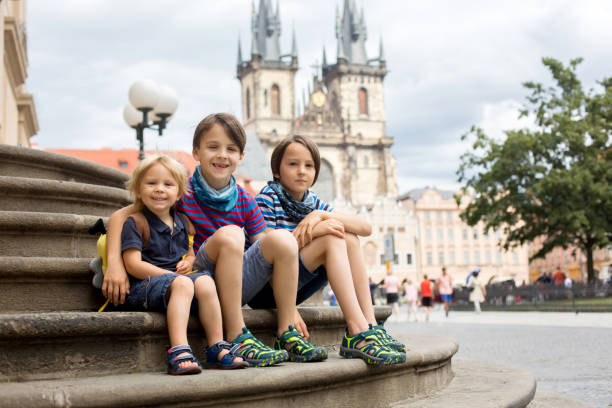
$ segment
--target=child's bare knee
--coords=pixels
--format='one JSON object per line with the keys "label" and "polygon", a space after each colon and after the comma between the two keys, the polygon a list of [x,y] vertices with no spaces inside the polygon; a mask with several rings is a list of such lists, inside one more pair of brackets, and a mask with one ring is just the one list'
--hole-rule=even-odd
{"label": "child's bare knee", "polygon": [[190,294],[193,295],[194,289],[193,281],[189,278],[181,275],[176,277],[172,282],[169,289],[170,289],[172,293]]}
{"label": "child's bare knee", "polygon": [[243,231],[240,227],[233,225],[229,225],[221,228],[216,231],[213,236],[216,241],[220,245],[225,248],[238,248],[242,250],[244,247],[245,240],[245,236]]}
{"label": "child's bare knee", "polygon": [[281,229],[276,230],[272,231],[265,236],[265,241],[264,245],[273,247],[275,251],[276,250],[281,251],[285,251],[289,253],[293,253],[297,254],[298,250],[297,242],[293,236],[289,231]]}
{"label": "child's bare knee", "polygon": [[212,295],[216,293],[216,287],[213,279],[209,276],[204,276],[197,278],[194,284],[196,295],[198,298],[202,296],[208,296]]}
{"label": "child's bare knee", "polygon": [[345,240],[347,244],[347,246],[351,247],[360,245],[358,236],[356,234],[345,232]]}

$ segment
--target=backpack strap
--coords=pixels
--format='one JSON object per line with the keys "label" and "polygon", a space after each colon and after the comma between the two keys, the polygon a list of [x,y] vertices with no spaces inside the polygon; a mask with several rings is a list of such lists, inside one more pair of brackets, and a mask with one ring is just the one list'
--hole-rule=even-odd
{"label": "backpack strap", "polygon": [[140,212],[129,215],[129,218],[132,218],[135,224],[137,230],[141,236],[142,240],[142,248],[145,248],[147,246],[150,235],[150,228],[148,222],[145,217],[141,212]]}
{"label": "backpack strap", "polygon": [[181,212],[178,212],[183,218],[185,222],[185,225],[187,229],[188,237],[189,248],[191,249],[193,246],[193,242],[195,233],[195,229],[193,224],[185,214]]}

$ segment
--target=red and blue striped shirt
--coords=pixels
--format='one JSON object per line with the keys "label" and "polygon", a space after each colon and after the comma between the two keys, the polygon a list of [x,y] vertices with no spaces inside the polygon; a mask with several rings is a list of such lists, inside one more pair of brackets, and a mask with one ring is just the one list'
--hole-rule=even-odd
{"label": "red and blue striped shirt", "polygon": [[[227,225],[235,225],[242,228],[248,237],[252,237],[264,231],[267,226],[264,218],[253,196],[251,195],[239,185],[236,186],[238,190],[238,197],[235,206],[229,211],[220,211],[202,204],[193,193],[192,181],[189,177],[188,184],[188,190],[177,204],[177,209],[187,215],[193,224],[195,229],[194,244],[193,248],[196,253],[207,238],[208,238],[220,228]],[[247,246],[249,246],[248,239]]]}

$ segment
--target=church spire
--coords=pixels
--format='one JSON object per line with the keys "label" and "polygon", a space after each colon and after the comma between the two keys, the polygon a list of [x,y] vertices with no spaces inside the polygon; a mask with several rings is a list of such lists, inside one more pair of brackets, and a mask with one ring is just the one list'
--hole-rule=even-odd
{"label": "church spire", "polygon": [[323,46],[322,51],[322,67],[324,70],[327,66],[327,60],[326,55],[325,46]]}
{"label": "church spire", "polygon": [[242,55],[241,44],[240,35],[238,39],[238,40],[237,65],[239,66],[242,62]]}
{"label": "church spire", "polygon": [[253,55],[260,55],[265,61],[280,61],[281,54],[280,51],[280,34],[281,30],[280,17],[280,7],[277,1],[276,11],[273,7],[270,0],[260,0],[259,4],[259,8],[256,13],[254,3],[252,6],[252,13],[251,26],[253,46],[252,47]]}
{"label": "church spire", "polygon": [[340,19],[338,9],[336,9],[336,36],[338,43],[338,59],[345,59],[348,63],[366,65],[367,63],[367,55],[365,49],[365,41],[367,38],[367,31],[363,9],[362,7],[360,14],[353,0],[345,0],[343,10],[342,19]]}

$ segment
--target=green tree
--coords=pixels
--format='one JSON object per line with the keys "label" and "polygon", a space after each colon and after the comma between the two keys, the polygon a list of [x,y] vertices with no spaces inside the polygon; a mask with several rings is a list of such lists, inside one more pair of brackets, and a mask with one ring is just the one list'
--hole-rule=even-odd
{"label": "green tree", "polygon": [[538,237],[543,238],[543,246],[531,259],[543,257],[555,247],[572,244],[580,248],[586,255],[589,282],[594,280],[593,249],[607,245],[611,242],[612,222],[612,76],[597,83],[603,88],[599,93],[592,89],[585,93],[575,70],[582,59],[572,59],[567,67],[553,58],[543,58],[542,61],[552,75],[554,86],[546,87],[542,83],[526,82],[522,85],[530,91],[526,103],[520,111],[520,117],[535,118],[535,128],[505,131],[505,139],[498,140],[488,137],[481,128],[473,126],[461,139],[473,140],[472,149],[461,156],[461,162],[457,174],[459,182],[463,184],[462,192],[456,196],[458,204],[465,193],[472,199],[460,216],[470,226],[482,221],[487,229],[503,228],[506,237],[501,244],[505,249],[528,243]]}

